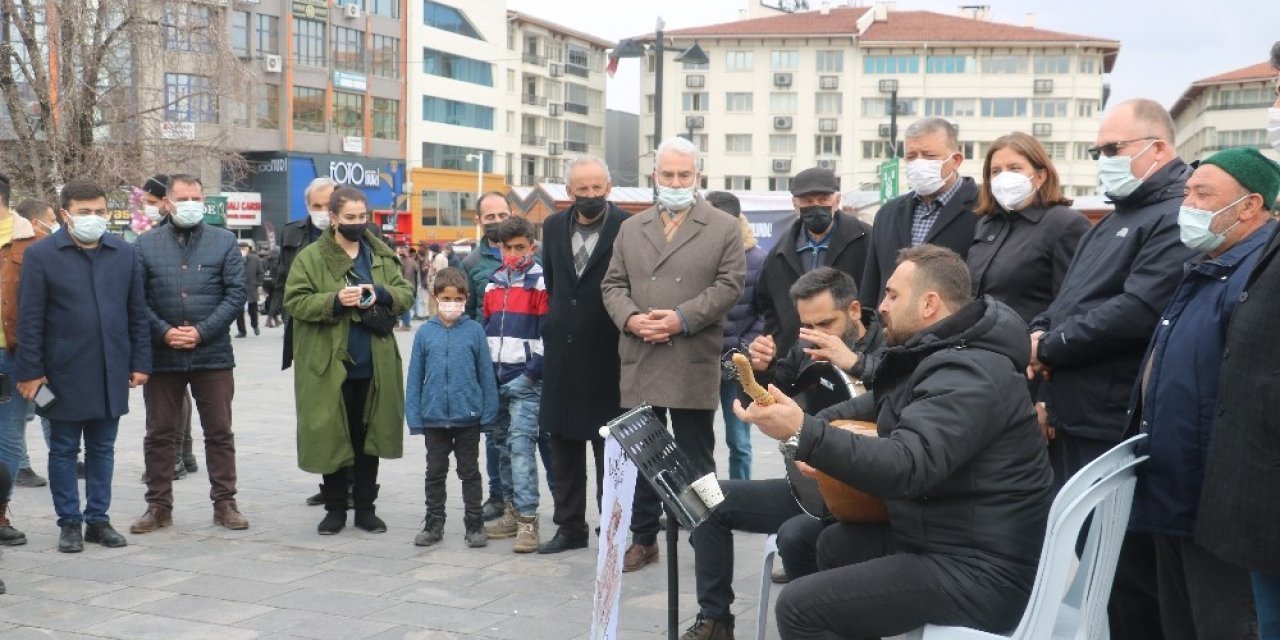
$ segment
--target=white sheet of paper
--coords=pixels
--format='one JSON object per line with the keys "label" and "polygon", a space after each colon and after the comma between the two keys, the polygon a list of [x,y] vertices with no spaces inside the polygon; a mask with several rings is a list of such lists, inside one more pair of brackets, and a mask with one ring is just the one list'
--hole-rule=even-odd
{"label": "white sheet of paper", "polygon": [[621,446],[616,439],[610,436],[605,439],[602,511],[599,551],[597,563],[597,575],[590,637],[594,640],[612,640],[617,637],[617,623],[620,601],[623,560],[627,544],[637,472],[635,465],[623,454]]}

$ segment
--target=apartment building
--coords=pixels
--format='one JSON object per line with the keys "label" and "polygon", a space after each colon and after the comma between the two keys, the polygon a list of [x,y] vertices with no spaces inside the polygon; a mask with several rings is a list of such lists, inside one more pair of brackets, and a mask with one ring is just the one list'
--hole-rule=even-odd
{"label": "apartment building", "polygon": [[1268,143],[1266,129],[1267,111],[1276,101],[1275,81],[1278,73],[1267,61],[1193,82],[1172,106],[1171,113],[1175,120],[1178,152],[1185,161],[1201,160],[1221,149],[1243,146],[1255,147],[1274,160],[1280,161],[1280,155]]}
{"label": "apartment building", "polygon": [[[969,7],[957,16],[924,11],[899,11],[881,3],[873,7],[836,7],[759,17],[667,32],[663,109],[664,135],[689,135],[704,153],[704,187],[713,189],[788,190],[792,174],[811,166],[827,166],[839,175],[846,190],[878,189],[878,166],[902,152],[902,132],[911,121],[926,116],[945,117],[957,125],[967,163],[961,171],[976,178],[990,141],[1013,130],[1031,133],[1045,144],[1059,171],[1068,195],[1094,194],[1097,170],[1088,158],[1108,91],[1103,79],[1115,63],[1120,44],[1115,41],[993,21],[986,7]],[[641,149],[651,149],[656,86],[652,54],[642,77]],[[675,54],[697,43],[711,59],[705,66],[673,61]],[[897,150],[890,144],[892,107],[896,89]],[[652,159],[641,163],[642,173],[651,172]]]}

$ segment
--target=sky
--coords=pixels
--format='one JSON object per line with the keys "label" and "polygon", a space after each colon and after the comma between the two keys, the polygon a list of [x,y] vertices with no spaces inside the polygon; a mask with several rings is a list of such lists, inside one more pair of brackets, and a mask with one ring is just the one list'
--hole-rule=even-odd
{"label": "sky", "polygon": [[[900,10],[926,10],[953,15],[962,4],[989,4],[995,21],[1021,25],[1032,12],[1036,27],[1120,41],[1122,47],[1110,78],[1112,102],[1144,96],[1170,107],[1193,81],[1267,60],[1271,45],[1280,37],[1280,11],[1275,0],[1220,0],[1212,4],[1199,0],[1049,0],[900,0],[892,6]],[[751,0],[597,0],[593,3],[580,0],[506,0],[509,8],[616,42],[623,38],[653,32],[656,18],[661,17],[669,30],[733,21]],[[639,109],[639,59],[624,59],[607,87],[607,108],[636,113]],[[847,0],[832,0],[831,6],[847,4]],[[821,0],[810,0],[815,7]]]}

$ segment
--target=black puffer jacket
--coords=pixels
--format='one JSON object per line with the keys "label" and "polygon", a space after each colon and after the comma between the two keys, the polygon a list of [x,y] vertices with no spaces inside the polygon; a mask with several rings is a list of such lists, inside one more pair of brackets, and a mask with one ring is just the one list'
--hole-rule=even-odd
{"label": "black puffer jacket", "polygon": [[905,345],[886,349],[870,393],[824,411],[819,415],[876,419],[880,437],[864,437],[831,426],[821,417],[806,416],[796,458],[861,489],[886,499],[894,542],[899,552],[929,555],[936,563],[951,596],[988,631],[1005,631],[1014,627],[1023,612],[1035,575],[1052,495],[1052,473],[1023,375],[1030,356],[1025,323],[1007,306],[986,296],[911,338]]}
{"label": "black puffer jacket", "polygon": [[[229,369],[234,367],[234,357],[228,329],[246,302],[244,263],[234,235],[226,230],[201,223],[192,230],[185,246],[179,246],[177,229],[171,224],[156,228],[143,234],[137,241],[137,251],[144,270],[146,296],[153,343],[153,371],[158,372]],[[202,338],[195,350],[175,350],[165,344],[164,335],[169,329],[186,325],[194,326]]]}

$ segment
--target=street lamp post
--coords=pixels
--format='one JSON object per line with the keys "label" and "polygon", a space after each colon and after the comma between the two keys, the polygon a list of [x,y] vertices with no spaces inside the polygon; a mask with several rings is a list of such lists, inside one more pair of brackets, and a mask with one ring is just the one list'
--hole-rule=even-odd
{"label": "street lamp post", "polygon": [[[483,193],[483,153],[472,153],[466,155],[466,161],[475,161],[476,165],[477,183],[476,190],[476,198],[475,202],[477,209],[477,221],[479,218],[479,212],[478,208],[481,197]],[[459,219],[459,224],[462,222]]]}

